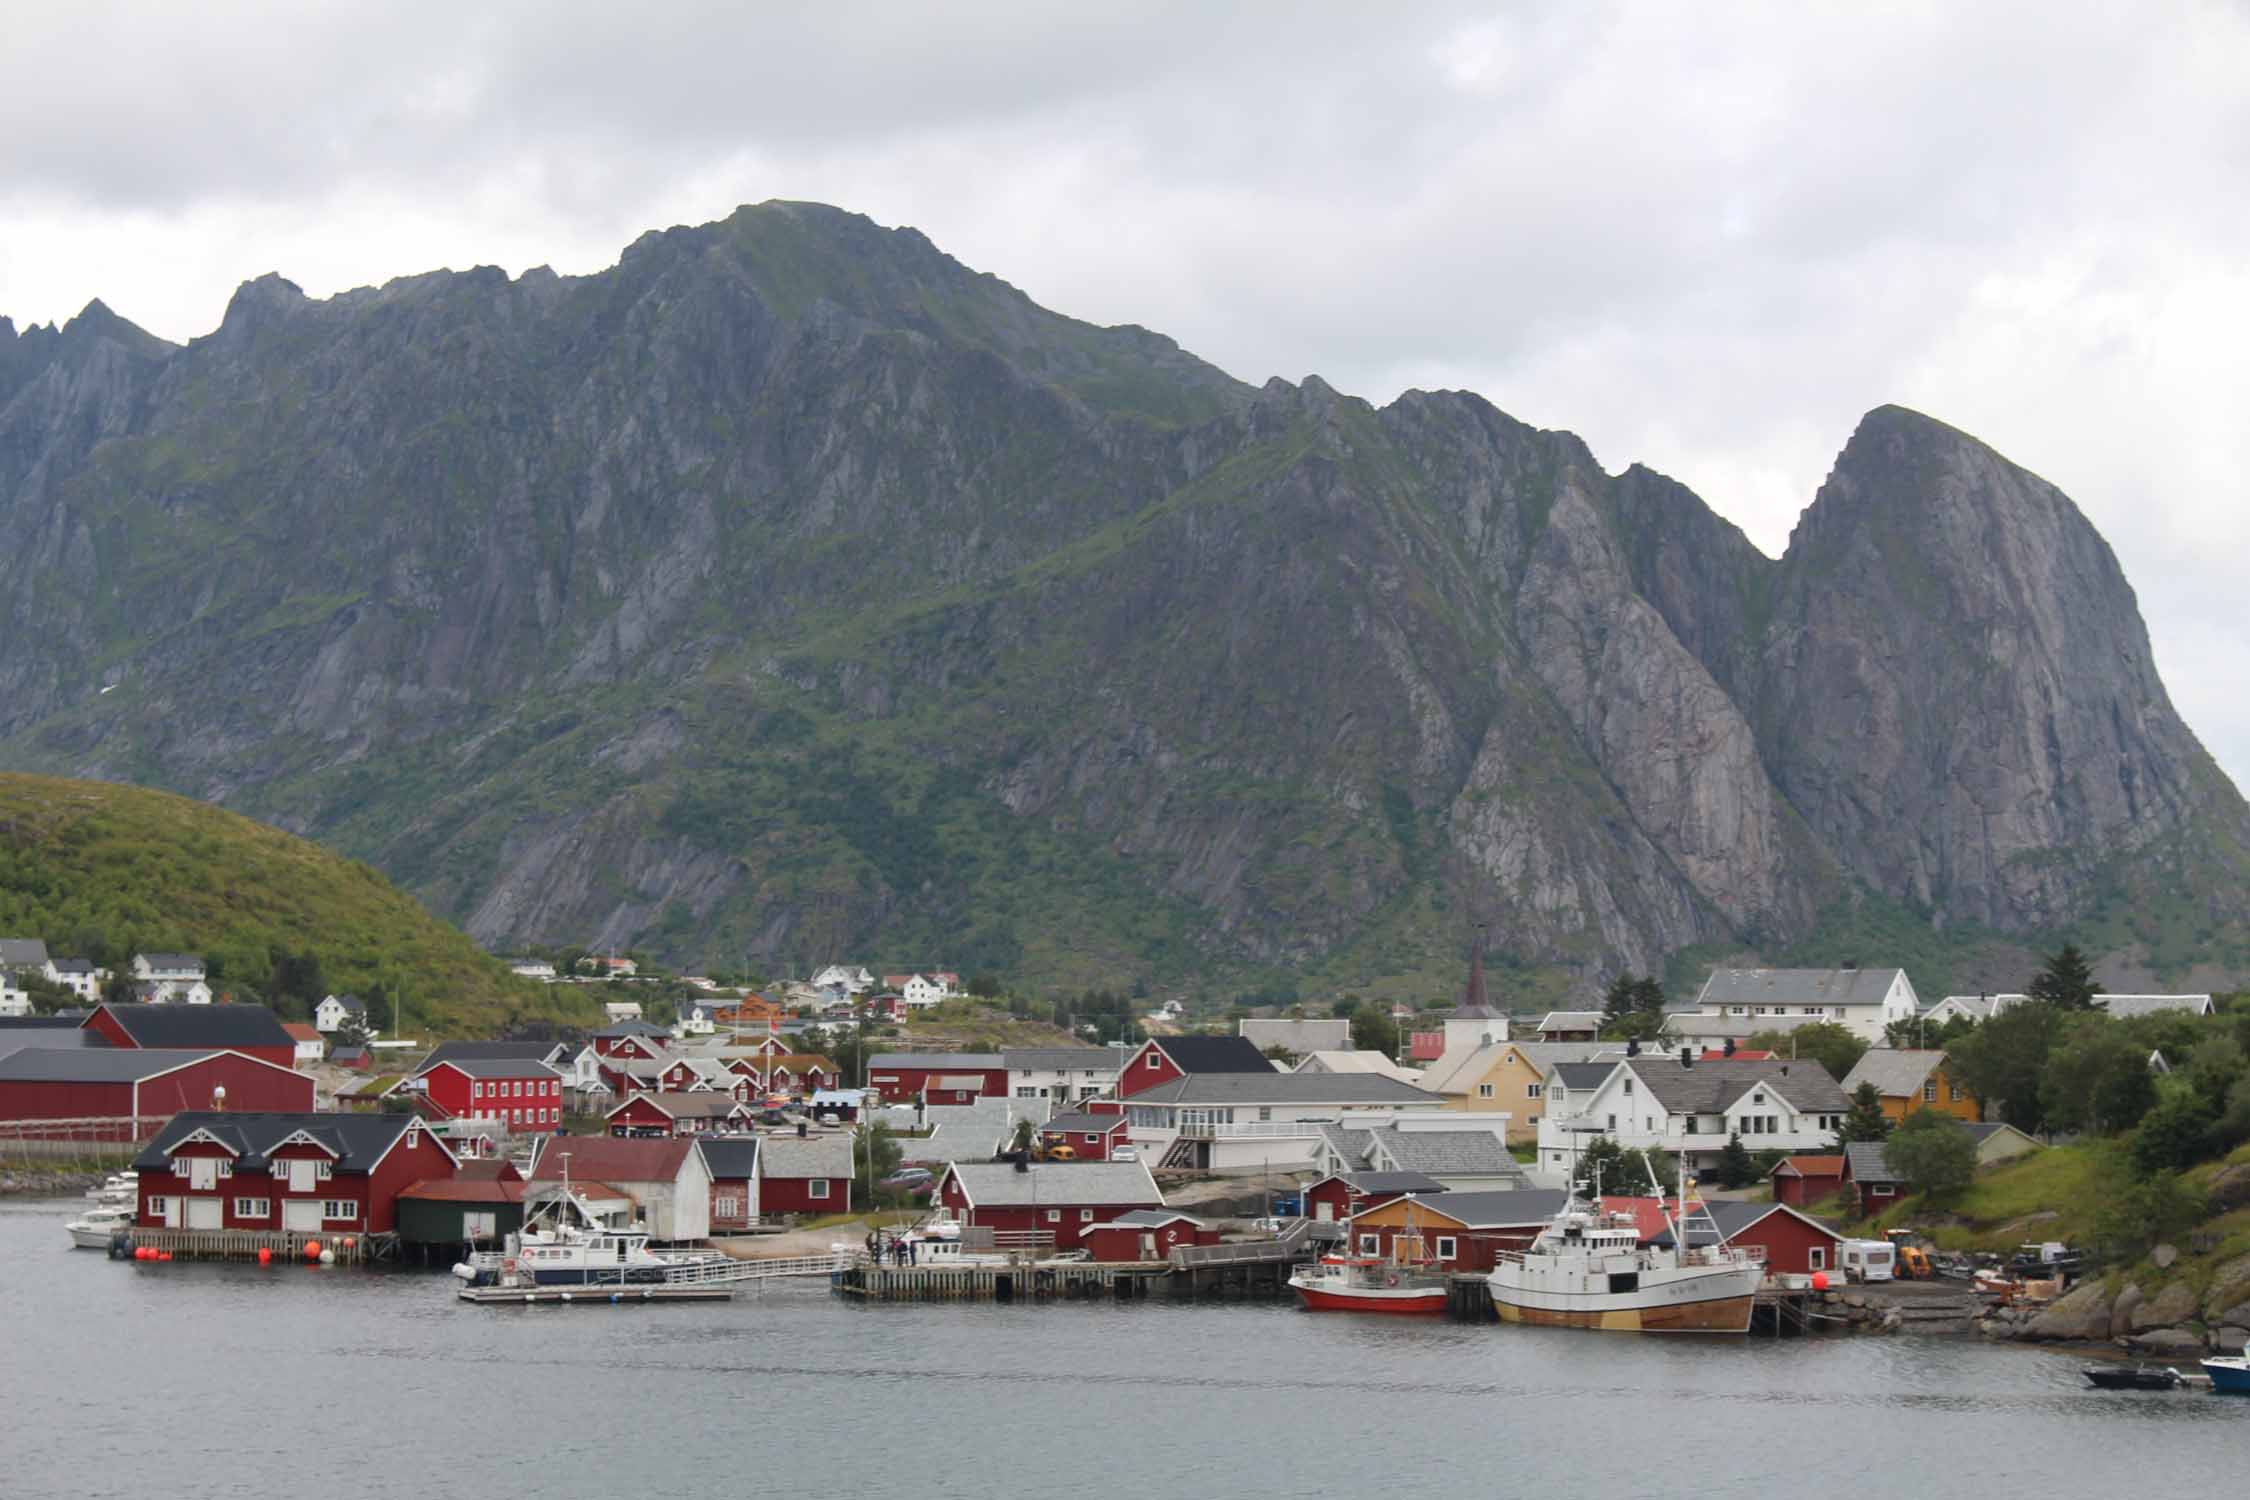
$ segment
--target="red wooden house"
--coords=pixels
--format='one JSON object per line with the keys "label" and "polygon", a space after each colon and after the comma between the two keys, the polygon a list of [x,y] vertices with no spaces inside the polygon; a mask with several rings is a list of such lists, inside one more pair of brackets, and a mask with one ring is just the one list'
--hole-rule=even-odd
{"label": "red wooden house", "polygon": [[976,1073],[932,1073],[925,1078],[920,1101],[926,1106],[961,1106],[974,1104],[985,1092],[983,1075]]}
{"label": "red wooden house", "polygon": [[1849,1142],[1845,1148],[1845,1181],[1858,1194],[1860,1217],[1873,1218],[1889,1210],[1908,1189],[1903,1176],[1888,1164],[1883,1141]]}
{"label": "red wooden house", "polygon": [[1126,1212],[1107,1223],[1090,1226],[1081,1234],[1081,1245],[1096,1262],[1145,1262],[1166,1260],[1174,1248],[1220,1243],[1219,1231],[1186,1214],[1164,1208]]}
{"label": "red wooden house", "polygon": [[1361,1213],[1350,1222],[1349,1244],[1357,1253],[1424,1263],[1448,1272],[1490,1272],[1500,1252],[1525,1249],[1562,1209],[1566,1196],[1560,1189],[1462,1192],[1400,1196]]}
{"label": "red wooden house", "polygon": [[850,1211],[854,1171],[852,1135],[839,1132],[765,1136],[757,1155],[755,1212],[768,1220],[786,1214],[830,1214]]}
{"label": "red wooden house", "polygon": [[932,1201],[963,1223],[1002,1232],[1040,1232],[1052,1234],[1055,1249],[1078,1249],[1085,1231],[1135,1210],[1165,1208],[1163,1199],[1146,1167],[1139,1163],[1055,1163],[1021,1166],[1012,1162],[953,1162],[943,1172]]}
{"label": "red wooden house", "polygon": [[72,1134],[85,1139],[140,1140],[154,1124],[182,1111],[199,1109],[310,1110],[316,1103],[313,1079],[291,1067],[229,1051],[83,1046],[62,1048],[22,1048],[0,1057],[0,1121],[101,1120],[110,1124],[72,1128]]}
{"label": "red wooden house", "polygon": [[1787,1157],[1770,1173],[1773,1201],[1802,1208],[1834,1196],[1843,1188],[1845,1177],[1845,1156],[1838,1154]]}
{"label": "red wooden house", "polygon": [[1305,1216],[1316,1220],[1341,1223],[1408,1193],[1426,1196],[1446,1192],[1445,1183],[1420,1173],[1407,1171],[1366,1171],[1329,1175],[1304,1190]]}
{"label": "red wooden house", "polygon": [[296,1043],[270,1009],[258,1005],[119,1004],[103,1003],[82,1023],[84,1029],[101,1035],[112,1048],[151,1048],[235,1051],[284,1068],[294,1067]]}
{"label": "red wooden house", "polygon": [[284,1231],[324,1234],[382,1233],[395,1227],[397,1196],[415,1183],[451,1178],[458,1160],[418,1116],[405,1114],[241,1113],[230,1111],[187,1111],[176,1116],[135,1159],[139,1194],[138,1223],[147,1227]]}
{"label": "red wooden house", "polygon": [[682,1093],[717,1087],[702,1065],[687,1058],[678,1058],[664,1065],[656,1074],[658,1092]]}
{"label": "red wooden house", "polygon": [[613,1107],[604,1117],[608,1133],[616,1137],[657,1138],[748,1131],[755,1121],[752,1109],[730,1093],[707,1090],[696,1092],[665,1092],[634,1094]]}
{"label": "red wooden house", "polygon": [[653,1058],[670,1045],[671,1037],[668,1029],[644,1021],[629,1019],[613,1023],[591,1034],[590,1043],[598,1055],[606,1058],[615,1055],[646,1058]]}
{"label": "red wooden house", "polygon": [[1067,1146],[1077,1161],[1108,1161],[1116,1147],[1130,1143],[1127,1121],[1123,1114],[1082,1112],[1056,1116],[1039,1128],[1039,1140],[1044,1151]]}
{"label": "red wooden house", "polygon": [[1720,1201],[1709,1204],[1710,1215],[1727,1244],[1763,1250],[1767,1272],[1799,1274],[1835,1270],[1843,1237],[1815,1219],[1786,1204]]}
{"label": "red wooden house", "polygon": [[841,1081],[841,1069],[836,1062],[822,1054],[789,1053],[774,1059],[766,1082],[773,1091],[797,1097],[805,1097],[819,1090],[837,1088]]}
{"label": "red wooden house", "polygon": [[759,1219],[757,1161],[764,1139],[755,1135],[704,1135],[696,1137],[696,1145],[709,1171],[711,1182],[711,1228],[714,1233],[746,1229]]}
{"label": "red wooden house", "polygon": [[445,1119],[482,1119],[496,1121],[513,1133],[555,1132],[561,1129],[563,1079],[551,1066],[530,1058],[483,1058],[455,1056],[425,1069],[418,1077],[421,1096],[432,1116]]}
{"label": "red wooden house", "polygon": [[973,1102],[974,1097],[1005,1097],[1008,1092],[1008,1069],[1000,1054],[945,1054],[881,1053],[868,1060],[868,1082],[887,1103],[910,1103],[924,1099],[927,1086],[932,1077],[977,1078],[977,1091],[966,1100],[958,1098],[959,1089],[943,1091],[948,1097],[925,1101],[936,1103]]}
{"label": "red wooden house", "polygon": [[1274,1073],[1274,1064],[1249,1039],[1239,1036],[1179,1036],[1151,1038],[1136,1052],[1119,1075],[1117,1093],[1127,1098],[1156,1086],[1199,1073]]}

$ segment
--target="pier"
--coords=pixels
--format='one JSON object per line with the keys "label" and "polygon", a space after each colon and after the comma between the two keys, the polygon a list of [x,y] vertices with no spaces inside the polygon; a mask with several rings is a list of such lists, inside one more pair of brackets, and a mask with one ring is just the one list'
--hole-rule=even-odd
{"label": "pier", "polygon": [[183,1260],[255,1260],[262,1249],[277,1261],[303,1261],[306,1244],[317,1243],[323,1252],[333,1252],[335,1264],[346,1265],[386,1262],[397,1258],[399,1246],[396,1233],[360,1234],[326,1234],[313,1232],[135,1227],[119,1236],[123,1248],[113,1242],[111,1258],[129,1258],[133,1249],[150,1249]]}

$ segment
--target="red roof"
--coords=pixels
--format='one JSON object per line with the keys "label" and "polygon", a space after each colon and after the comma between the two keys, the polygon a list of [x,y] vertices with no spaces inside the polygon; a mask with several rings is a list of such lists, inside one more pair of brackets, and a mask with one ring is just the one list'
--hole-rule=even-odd
{"label": "red roof", "polygon": [[283,1023],[283,1029],[295,1040],[301,1042],[311,1041],[318,1042],[323,1040],[322,1034],[313,1026],[303,1023]]}
{"label": "red roof", "polygon": [[1441,1057],[1445,1050],[1445,1032],[1412,1032],[1410,1039],[1409,1055],[1415,1061],[1434,1061]]}
{"label": "red roof", "polygon": [[[1623,1197],[1603,1196],[1599,1202],[1604,1213],[1624,1213],[1632,1215],[1641,1239],[1645,1241],[1668,1235],[1667,1216],[1677,1217],[1678,1199],[1671,1197],[1660,1199],[1649,1197]],[[1692,1199],[1689,1206],[1692,1211],[1701,1205]]]}
{"label": "red roof", "polygon": [[1775,1168],[1776,1173],[1787,1169],[1797,1175],[1809,1177],[1839,1177],[1843,1175],[1845,1159],[1842,1155],[1803,1155],[1788,1157]]}
{"label": "red roof", "polygon": [[1770,1050],[1738,1048],[1729,1054],[1722,1048],[1707,1048],[1702,1054],[1703,1060],[1750,1060],[1757,1061],[1778,1060],[1778,1054]]}
{"label": "red roof", "polygon": [[570,1153],[569,1170],[575,1187],[581,1177],[615,1184],[675,1181],[687,1156],[698,1148],[692,1138],[658,1139],[634,1139],[598,1136],[555,1136],[542,1142],[530,1179],[534,1181],[559,1181],[563,1174],[562,1154]]}
{"label": "red roof", "polygon": [[520,1202],[525,1186],[520,1180],[492,1179],[457,1179],[421,1180],[400,1193],[399,1197],[419,1200],[487,1203],[492,1202]]}
{"label": "red roof", "polygon": [[522,1178],[511,1160],[504,1158],[481,1158],[471,1157],[460,1160],[455,1176],[460,1180],[504,1181],[521,1182]]}

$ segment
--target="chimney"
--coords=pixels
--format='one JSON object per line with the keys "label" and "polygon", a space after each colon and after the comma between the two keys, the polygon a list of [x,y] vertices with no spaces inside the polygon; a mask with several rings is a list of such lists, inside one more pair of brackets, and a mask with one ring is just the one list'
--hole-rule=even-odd
{"label": "chimney", "polygon": [[1693,1064],[1693,1047],[1684,1045],[1679,1051],[1679,1060],[1682,1068],[1690,1068]]}
{"label": "chimney", "polygon": [[805,1138],[809,1135],[808,1125],[806,1121],[800,1118],[797,1122],[796,1127],[796,1133],[799,1138]]}
{"label": "chimney", "polygon": [[1018,1149],[1012,1153],[1013,1163],[1016,1171],[1020,1173],[1029,1173],[1028,1150]]}

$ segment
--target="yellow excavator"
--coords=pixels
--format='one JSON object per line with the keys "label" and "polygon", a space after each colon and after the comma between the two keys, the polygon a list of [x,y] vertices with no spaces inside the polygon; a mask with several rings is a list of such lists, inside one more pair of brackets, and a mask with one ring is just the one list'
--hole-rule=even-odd
{"label": "yellow excavator", "polygon": [[1930,1258],[1928,1246],[1915,1231],[1904,1229],[1888,1229],[1883,1234],[1894,1248],[1895,1260],[1894,1275],[1899,1278],[1920,1280],[1933,1279],[1936,1273]]}

